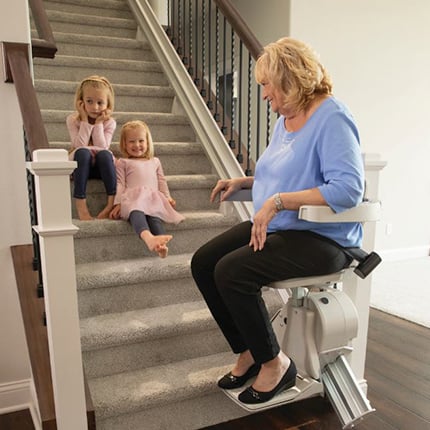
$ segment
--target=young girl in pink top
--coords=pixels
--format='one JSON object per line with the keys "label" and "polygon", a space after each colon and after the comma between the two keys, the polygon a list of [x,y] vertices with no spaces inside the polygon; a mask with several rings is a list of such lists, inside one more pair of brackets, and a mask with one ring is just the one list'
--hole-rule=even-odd
{"label": "young girl in pink top", "polygon": [[120,148],[124,158],[119,159],[116,164],[117,174],[117,192],[114,202],[114,207],[109,216],[113,219],[120,219],[129,220],[135,231],[146,244],[149,250],[157,253],[161,258],[165,258],[168,253],[167,243],[172,239],[172,235],[166,235],[162,221],[177,224],[185,218],[175,210],[176,202],[171,198],[160,160],[154,156],[154,147],[150,131],[146,123],[139,121],[130,121],[122,126],[120,140]]}
{"label": "young girl in pink top", "polygon": [[66,121],[71,140],[71,150],[69,158],[77,162],[77,167],[73,173],[74,187],[73,198],[74,196],[79,220],[92,220],[93,218],[89,212],[86,200],[87,179],[94,178],[102,179],[107,195],[107,203],[104,209],[97,215],[98,219],[107,218],[112,209],[116,190],[116,174],[113,155],[109,149],[116,126],[116,122],[111,116],[114,105],[114,95],[112,86],[106,78],[94,75],[84,79],[77,88],[75,95],[75,105],[76,111],[68,116]]}

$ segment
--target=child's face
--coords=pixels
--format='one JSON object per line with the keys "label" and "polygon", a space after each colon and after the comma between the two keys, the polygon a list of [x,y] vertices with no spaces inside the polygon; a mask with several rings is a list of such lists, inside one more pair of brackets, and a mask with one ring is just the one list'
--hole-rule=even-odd
{"label": "child's face", "polygon": [[90,118],[95,119],[99,116],[107,109],[108,103],[107,90],[102,88],[96,88],[88,86],[84,88],[83,93],[83,98],[84,106],[85,110]]}
{"label": "child's face", "polygon": [[146,131],[142,126],[137,128],[128,130],[125,136],[125,149],[127,153],[130,157],[136,158],[140,158],[145,156],[148,149],[147,135]]}

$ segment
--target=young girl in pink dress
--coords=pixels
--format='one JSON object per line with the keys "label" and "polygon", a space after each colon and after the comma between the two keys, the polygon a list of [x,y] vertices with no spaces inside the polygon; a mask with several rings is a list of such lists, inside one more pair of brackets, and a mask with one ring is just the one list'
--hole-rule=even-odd
{"label": "young girl in pink dress", "polygon": [[177,224],[185,218],[175,210],[176,202],[171,198],[160,160],[154,156],[154,147],[150,131],[146,123],[142,121],[130,121],[122,126],[120,140],[120,147],[123,157],[116,162],[117,178],[117,193],[114,201],[114,205],[109,218],[129,220],[135,231],[145,243],[150,251],[156,252],[161,258],[165,258],[168,253],[167,244],[173,237],[166,234],[162,221]]}
{"label": "young girl in pink dress", "polygon": [[116,126],[116,122],[111,116],[114,104],[114,96],[113,89],[109,81],[103,77],[95,75],[86,78],[81,82],[76,91],[74,103],[76,111],[67,117],[66,122],[71,141],[71,150],[69,156],[70,160],[77,161],[77,167],[73,173],[74,187],[73,195],[75,202],[78,216],[80,220],[92,220],[93,218],[88,209],[86,198],[86,190],[88,179],[93,178],[102,179],[107,195],[107,203],[103,210],[97,215],[98,219],[107,218],[112,209],[116,190],[116,177],[114,157],[109,149]]}

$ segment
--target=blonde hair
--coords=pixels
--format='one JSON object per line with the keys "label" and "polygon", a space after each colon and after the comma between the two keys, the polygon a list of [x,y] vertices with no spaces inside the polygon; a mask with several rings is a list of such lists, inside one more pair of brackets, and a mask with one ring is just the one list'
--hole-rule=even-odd
{"label": "blonde hair", "polygon": [[[83,100],[84,89],[90,87],[98,89],[105,89],[107,92],[107,109],[113,112],[114,106],[114,91],[112,86],[108,79],[102,76],[92,75],[82,80],[75,92],[74,105],[78,111],[78,103]],[[79,117],[79,113],[77,113],[78,119]]]}
{"label": "blonde hair", "polygon": [[284,108],[288,109],[292,114],[296,114],[301,111],[306,111],[312,101],[317,97],[321,95],[332,95],[332,81],[323,65],[321,64],[317,55],[310,46],[298,40],[288,37],[284,37],[273,43],[267,45],[258,59],[255,68],[255,79],[259,84],[269,82],[279,91],[284,95],[283,100]]}
{"label": "blonde hair", "polygon": [[122,155],[126,158],[130,157],[126,150],[126,135],[129,130],[134,130],[140,128],[144,128],[146,135],[147,146],[147,150],[141,158],[150,159],[154,157],[154,146],[151,133],[149,128],[147,124],[143,121],[139,120],[132,120],[134,121],[129,121],[124,124],[121,129],[120,138],[120,148]]}

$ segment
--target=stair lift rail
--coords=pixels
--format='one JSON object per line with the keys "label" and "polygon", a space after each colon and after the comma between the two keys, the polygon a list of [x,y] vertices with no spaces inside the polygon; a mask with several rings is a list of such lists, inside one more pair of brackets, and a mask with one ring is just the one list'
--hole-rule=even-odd
{"label": "stair lift rail", "polygon": [[[281,349],[295,361],[298,372],[296,386],[277,395],[270,402],[248,405],[239,401],[238,396],[242,389],[224,390],[226,395],[242,407],[253,412],[270,408],[317,395],[326,395],[332,404],[344,429],[351,428],[365,416],[374,411],[352,370],[347,358],[352,351],[351,341],[357,336],[359,319],[356,307],[351,299],[343,290],[342,286],[354,277],[354,273],[361,278],[365,278],[382,260],[374,251],[369,254],[359,248],[345,248],[345,251],[353,260],[350,266],[342,271],[326,275],[290,279],[271,283],[266,287],[278,289],[286,303],[272,319],[272,324]],[[359,206],[337,214],[327,206],[301,206],[298,215],[300,219],[315,222],[374,222],[379,219],[381,210],[380,202],[363,201]],[[226,200],[233,201],[242,201],[251,200],[251,190],[240,190]]]}

